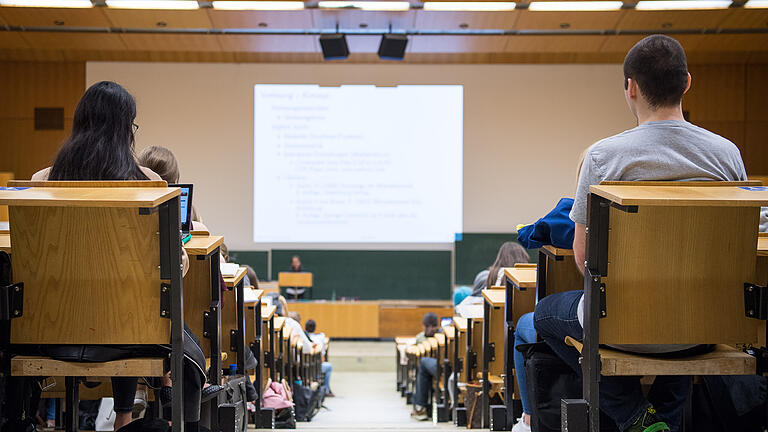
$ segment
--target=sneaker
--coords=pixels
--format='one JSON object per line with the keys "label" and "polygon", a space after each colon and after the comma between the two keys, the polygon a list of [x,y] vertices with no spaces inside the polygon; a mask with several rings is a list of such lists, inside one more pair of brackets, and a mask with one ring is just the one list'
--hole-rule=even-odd
{"label": "sneaker", "polygon": [[415,406],[413,411],[411,413],[411,417],[415,420],[421,421],[428,420],[429,418],[427,411],[425,407],[421,407]]}
{"label": "sneaker", "polygon": [[134,405],[132,411],[132,419],[136,419],[142,417],[148,405],[147,400],[146,391],[141,389],[137,389],[135,394]]}
{"label": "sneaker", "polygon": [[646,411],[636,418],[634,422],[629,427],[625,432],[657,432],[670,431],[670,429],[666,423],[659,420],[656,415],[656,411],[651,405]]}
{"label": "sneaker", "polygon": [[531,428],[529,424],[525,423],[525,422],[521,416],[514,425],[512,429],[511,428],[511,432],[531,432]]}

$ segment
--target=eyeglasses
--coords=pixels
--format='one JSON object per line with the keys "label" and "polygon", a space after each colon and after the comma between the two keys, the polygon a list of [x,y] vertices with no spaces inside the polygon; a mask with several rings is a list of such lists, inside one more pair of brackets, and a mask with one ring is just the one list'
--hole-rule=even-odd
{"label": "eyeglasses", "polygon": [[133,123],[132,126],[133,128],[133,132],[134,134],[138,131],[139,127],[136,123]]}

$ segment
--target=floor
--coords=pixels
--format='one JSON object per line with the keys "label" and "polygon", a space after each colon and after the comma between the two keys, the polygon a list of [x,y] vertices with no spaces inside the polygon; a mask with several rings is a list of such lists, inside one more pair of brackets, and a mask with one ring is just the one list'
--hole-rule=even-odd
{"label": "floor", "polygon": [[309,423],[297,423],[297,430],[318,431],[367,431],[418,432],[425,431],[458,430],[452,423],[435,425],[430,421],[421,422],[413,420],[409,416],[410,408],[395,389],[395,358],[393,342],[381,342],[333,341],[330,346],[329,358],[334,368],[331,380],[331,389],[337,397],[325,399],[325,407]]}

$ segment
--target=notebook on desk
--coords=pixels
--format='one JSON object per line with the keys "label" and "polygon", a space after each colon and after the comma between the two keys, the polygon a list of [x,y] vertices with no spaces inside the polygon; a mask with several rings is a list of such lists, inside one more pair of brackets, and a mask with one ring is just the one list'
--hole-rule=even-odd
{"label": "notebook on desk", "polygon": [[193,184],[169,184],[169,187],[179,187],[181,190],[179,199],[181,230],[181,238],[183,243],[186,243],[190,239],[191,223],[192,202]]}

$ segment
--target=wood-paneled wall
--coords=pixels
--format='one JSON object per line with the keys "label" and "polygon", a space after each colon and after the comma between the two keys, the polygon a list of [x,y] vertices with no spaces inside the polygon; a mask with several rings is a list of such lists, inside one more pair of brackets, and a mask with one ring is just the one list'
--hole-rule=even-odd
{"label": "wood-paneled wall", "polygon": [[[85,64],[81,62],[74,63],[64,62],[1,62],[0,67],[0,171],[12,171],[17,179],[28,179],[36,171],[49,165],[61,144],[70,132],[75,107],[84,90],[85,80]],[[34,131],[34,110],[37,107],[43,108],[64,107],[64,130],[54,130]]]}
{"label": "wood-paneled wall", "polygon": [[[29,178],[35,171],[49,165],[57,150],[70,131],[74,109],[84,90],[85,76],[85,64],[81,62],[0,62],[0,158],[0,171],[14,172],[16,178]],[[768,64],[718,64],[714,65],[692,65],[690,69],[693,77],[692,89],[684,98],[684,109],[690,113],[690,120],[694,123],[729,138],[740,147],[748,173],[752,175],[768,175]],[[66,129],[57,131],[34,131],[34,107],[64,107]]]}
{"label": "wood-paneled wall", "polygon": [[692,77],[692,86],[688,94],[684,97],[683,106],[689,113],[691,122],[721,135],[731,140],[739,146],[749,175],[768,175],[768,81],[768,64],[755,64],[747,65],[738,65],[691,65],[690,70]]}

